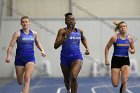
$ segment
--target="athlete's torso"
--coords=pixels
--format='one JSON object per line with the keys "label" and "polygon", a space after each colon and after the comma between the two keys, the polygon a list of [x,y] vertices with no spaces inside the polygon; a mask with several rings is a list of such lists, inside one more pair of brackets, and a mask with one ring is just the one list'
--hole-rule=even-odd
{"label": "athlete's torso", "polygon": [[[79,30],[80,29],[76,29],[76,31],[72,31],[65,41],[64,41],[62,45],[61,56],[71,56],[76,55],[80,53],[80,45],[79,47],[81,38],[81,34]],[[67,32],[67,27],[66,30]]]}
{"label": "athlete's torso", "polygon": [[128,52],[130,44],[130,42],[128,36],[126,36],[126,38],[124,40],[120,38],[120,37],[118,34],[116,42],[112,45],[114,45],[114,51],[113,56],[128,56],[129,55]]}
{"label": "athlete's torso", "polygon": [[[34,36],[32,31],[30,30],[29,29],[29,34],[25,34],[21,28],[20,32],[20,36],[17,40],[17,50],[16,51],[18,55],[24,56],[32,54],[33,53],[34,55]],[[30,53],[31,54],[29,54],[29,53]]]}

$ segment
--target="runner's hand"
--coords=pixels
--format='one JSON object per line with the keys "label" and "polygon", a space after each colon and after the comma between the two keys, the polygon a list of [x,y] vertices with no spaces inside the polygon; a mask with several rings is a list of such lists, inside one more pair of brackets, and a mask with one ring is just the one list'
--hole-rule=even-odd
{"label": "runner's hand", "polygon": [[90,54],[88,49],[86,49],[85,55],[89,55]]}
{"label": "runner's hand", "polygon": [[45,52],[41,52],[41,56],[45,57],[46,56]]}
{"label": "runner's hand", "polygon": [[106,66],[109,66],[110,64],[109,60],[106,60],[105,63]]}
{"label": "runner's hand", "polygon": [[6,59],[6,63],[10,63],[11,59],[12,58],[8,57]]}

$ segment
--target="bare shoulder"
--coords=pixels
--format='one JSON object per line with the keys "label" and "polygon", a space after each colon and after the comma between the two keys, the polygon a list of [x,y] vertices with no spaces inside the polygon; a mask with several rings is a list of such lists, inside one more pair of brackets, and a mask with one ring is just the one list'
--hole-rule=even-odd
{"label": "bare shoulder", "polygon": [[59,31],[62,32],[66,31],[65,28],[60,28]]}
{"label": "bare shoulder", "polygon": [[59,34],[62,34],[66,32],[65,28],[60,28],[58,31]]}
{"label": "bare shoulder", "polygon": [[134,39],[134,36],[130,35],[128,35],[129,40],[130,39]]}
{"label": "bare shoulder", "polygon": [[13,36],[15,37],[19,37],[20,35],[20,31],[18,30],[16,31],[15,31]]}
{"label": "bare shoulder", "polygon": [[131,43],[134,39],[134,36],[130,35],[128,35],[129,40]]}
{"label": "bare shoulder", "polygon": [[113,42],[116,42],[118,34],[116,34],[112,36],[110,40]]}
{"label": "bare shoulder", "polygon": [[32,30],[33,35],[36,36],[38,33],[37,32]]}

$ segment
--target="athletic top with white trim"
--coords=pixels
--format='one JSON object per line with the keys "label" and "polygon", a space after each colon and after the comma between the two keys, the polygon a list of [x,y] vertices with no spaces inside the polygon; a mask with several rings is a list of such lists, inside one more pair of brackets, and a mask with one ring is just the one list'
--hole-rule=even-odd
{"label": "athletic top with white trim", "polygon": [[120,38],[119,34],[117,37],[117,41],[113,44],[114,46],[114,51],[113,56],[122,56],[122,57],[130,55],[128,53],[128,52],[130,44],[130,42],[128,36],[126,36],[126,38],[124,40]]}
{"label": "athletic top with white trim", "polygon": [[30,30],[29,29],[29,34],[25,34],[21,28],[20,32],[20,36],[17,40],[17,47],[16,52],[17,54],[15,55],[17,55],[20,56],[18,55],[23,56],[29,56],[34,55],[34,36],[32,31]]}
{"label": "athletic top with white trim", "polygon": [[[80,50],[80,46],[79,48],[81,38],[81,34],[79,30],[76,28],[74,29],[77,31],[72,31],[63,43],[62,45],[61,56],[65,56],[70,57],[71,56],[78,55],[80,52],[81,54]],[[65,28],[66,30],[67,32],[67,28]]]}

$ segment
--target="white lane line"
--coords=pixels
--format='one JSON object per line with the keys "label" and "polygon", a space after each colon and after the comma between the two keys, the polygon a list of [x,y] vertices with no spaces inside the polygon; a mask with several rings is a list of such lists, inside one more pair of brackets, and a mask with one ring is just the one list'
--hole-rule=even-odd
{"label": "white lane line", "polygon": [[133,92],[128,89],[125,90],[129,93],[135,93]]}
{"label": "white lane line", "polygon": [[[140,85],[136,85],[134,86],[130,86],[127,88],[135,88],[140,87]],[[130,93],[135,93],[131,91],[130,90],[130,89],[127,89],[127,92]]]}
{"label": "white lane line", "polygon": [[[96,86],[91,88],[92,93],[96,93],[95,89],[99,88],[108,87],[112,87],[112,85],[107,85],[109,86],[105,85],[102,85],[104,86]],[[130,89],[126,89],[127,92],[130,93],[135,93],[131,91],[130,90]],[[113,92],[112,91],[112,93],[113,93]]]}
{"label": "white lane line", "polygon": [[58,88],[56,93],[61,93],[61,90],[66,88],[65,87],[65,86],[61,87]]}
{"label": "white lane line", "polygon": [[96,93],[95,89],[99,88],[108,87],[106,88],[113,86],[111,85],[100,85],[98,86],[92,87],[91,89],[92,93]]}
{"label": "white lane line", "polygon": [[[64,84],[50,85],[40,85],[41,81],[40,79],[35,85],[30,88],[30,90],[31,88],[30,93],[35,89],[37,88],[50,87],[61,86]],[[112,85],[107,86],[105,85],[101,86],[100,83],[93,83],[95,84],[92,83],[90,84],[80,84],[79,87],[86,86],[95,85],[99,84],[99,85],[91,88],[92,93],[96,93],[95,89],[98,88],[107,87],[111,87]],[[63,87],[60,87],[58,88],[56,93],[61,93],[61,90],[66,88],[64,87],[64,85]],[[130,86],[127,88],[131,88],[140,87],[140,85],[135,85],[137,86]],[[129,93],[135,93],[133,92],[128,89],[126,91]]]}
{"label": "white lane line", "polygon": [[[127,88],[133,88],[140,87],[140,85],[136,85],[134,86],[130,86]],[[125,90],[129,93],[135,93],[131,91],[130,90],[130,89],[127,89]]]}
{"label": "white lane line", "polygon": [[[41,84],[42,80],[41,78],[35,85],[35,86],[39,86]],[[30,93],[32,93],[32,91],[36,88],[33,88],[33,85],[30,89]]]}
{"label": "white lane line", "polygon": [[[91,83],[89,84],[81,84],[77,85],[80,87],[87,86],[92,86],[90,85],[94,86],[92,85],[98,85],[96,84],[100,85],[100,83],[93,83],[95,84]],[[65,86],[61,87],[59,87],[56,92],[57,93],[61,93],[61,90],[65,89]]]}

